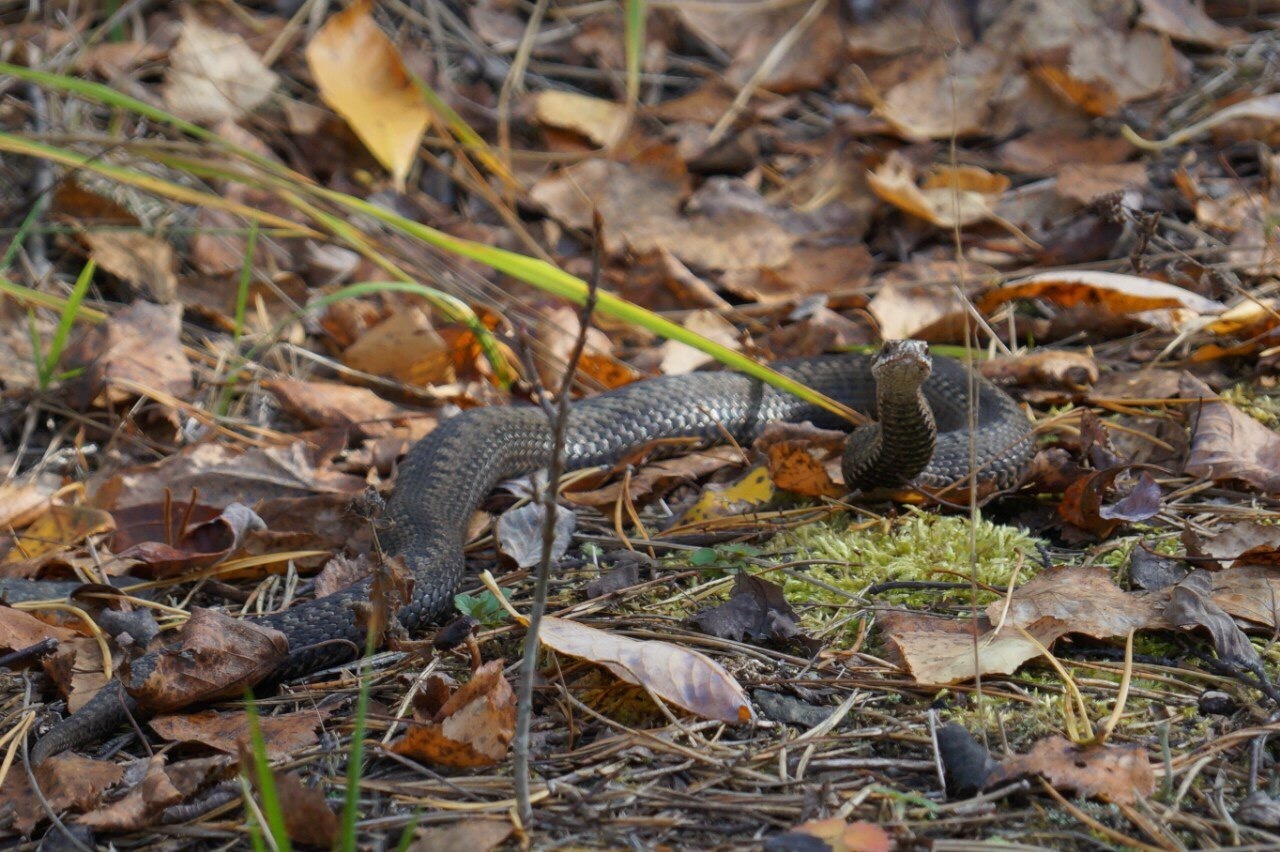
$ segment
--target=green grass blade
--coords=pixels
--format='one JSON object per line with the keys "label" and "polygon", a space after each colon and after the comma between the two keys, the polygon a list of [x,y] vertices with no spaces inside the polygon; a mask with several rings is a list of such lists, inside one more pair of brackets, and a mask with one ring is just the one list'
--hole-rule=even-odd
{"label": "green grass blade", "polygon": [[[357,823],[359,819],[360,792],[370,693],[370,680],[367,664],[362,662],[347,772],[345,798],[340,837],[337,845],[340,852],[357,852]],[[364,660],[373,655],[377,642],[371,628],[366,637]]]}
{"label": "green grass blade", "polygon": [[[43,307],[59,311],[65,311],[69,302],[68,298],[41,292],[18,284],[0,275],[0,294],[7,295],[23,305]],[[79,312],[80,320],[97,323],[107,320],[107,314],[92,308],[80,307]]]}
{"label": "green grass blade", "polygon": [[90,259],[81,270],[65,306],[62,311],[47,354],[40,369],[39,386],[41,390],[47,389],[59,362],[72,328],[78,316],[80,307],[96,269],[95,261]]}
{"label": "green grass blade", "polygon": [[443,291],[413,282],[412,277],[376,250],[359,230],[338,217],[324,211],[299,196],[296,187],[278,176],[255,176],[256,180],[250,181],[247,176],[237,171],[206,162],[199,162],[180,156],[156,154],[153,159],[172,168],[208,178],[243,183],[274,190],[289,204],[323,226],[335,237],[395,278],[422,288],[413,292],[423,297],[450,321],[464,324],[476,335],[483,354],[494,369],[494,377],[499,386],[505,388],[513,381],[513,374],[491,332],[481,322],[469,305]]}
{"label": "green grass blade", "polygon": [[628,110],[634,110],[639,99],[640,75],[645,43],[646,21],[646,0],[625,0],[624,40],[626,59],[626,101]]}
{"label": "green grass blade", "polygon": [[[452,236],[379,207],[368,202],[336,191],[317,188],[312,191],[338,204],[376,219],[405,234],[435,247],[478,262],[579,305],[585,302],[589,288],[586,282],[542,260]],[[705,353],[731,368],[752,376],[856,423],[866,422],[862,415],[743,355],[672,322],[653,312],[606,292],[599,292],[597,308],[601,313],[641,326],[660,336],[686,344]]]}
{"label": "green grass blade", "polygon": [[[454,237],[347,194],[304,183],[293,188],[332,202],[345,209],[364,213],[402,233],[443,250],[472,259],[560,297],[582,305],[588,289],[585,282],[544,261]],[[71,167],[88,169],[110,178],[182,202],[226,210],[298,236],[321,237],[319,232],[252,208],[150,176],[100,162],[83,155],[0,132],[0,150],[48,159]],[[865,419],[845,406],[811,390],[734,351],[611,294],[601,292],[598,307],[603,313],[637,324],[661,336],[690,345],[729,366],[833,412],[857,424]],[[26,73],[16,75],[69,90],[88,98],[118,105],[126,103],[115,94],[91,84],[21,68]],[[193,125],[139,103],[140,112],[189,132]],[[0,72],[15,67],[0,63]],[[207,138],[207,132],[196,132],[197,138]],[[455,129],[465,141],[467,132]],[[488,338],[481,333],[482,344]],[[269,170],[279,172],[273,164]]]}
{"label": "green grass blade", "polygon": [[233,345],[237,352],[243,335],[248,296],[252,280],[252,270],[259,230],[257,221],[253,219],[250,223],[250,228],[247,238],[241,272],[239,278],[235,308],[233,336]]}
{"label": "green grass blade", "polygon": [[465,149],[474,154],[493,173],[513,189],[519,189],[518,183],[499,156],[495,154],[486,141],[467,124],[465,120],[424,81],[414,74],[410,73],[411,78],[434,115],[441,119],[457,142]]}
{"label": "green grass blade", "polygon": [[42,205],[35,202],[25,217],[13,237],[4,254],[0,259],[0,271],[8,269],[21,246],[39,218]]}
{"label": "green grass blade", "polygon": [[261,806],[268,823],[266,827],[280,852],[291,850],[291,844],[285,825],[283,811],[267,756],[267,750],[260,726],[257,707],[251,692],[245,698],[250,730],[251,748],[254,761],[254,770],[258,780],[257,788],[261,802]]}
{"label": "green grass blade", "polygon": [[28,323],[28,338],[31,346],[34,365],[37,378],[38,387],[43,391],[46,387],[47,383],[45,378],[47,370],[34,309],[28,307],[27,319]]}
{"label": "green grass blade", "polygon": [[414,838],[414,834],[421,818],[421,811],[416,809],[410,821],[406,824],[396,845],[396,852],[406,852],[412,846]]}
{"label": "green grass blade", "polygon": [[99,83],[4,62],[0,62],[0,76],[8,75],[142,116],[156,122],[170,126],[196,139],[213,144],[262,168],[301,183],[311,183],[309,178],[251,150],[235,144],[200,126]]}
{"label": "green grass blade", "polygon": [[319,232],[241,203],[230,201],[219,196],[173,183],[160,178],[104,162],[97,158],[11,134],[0,132],[0,151],[39,158],[77,169],[84,169],[114,180],[179,202],[226,211],[243,217],[248,221],[258,220],[262,224],[283,229],[295,236],[321,237]]}

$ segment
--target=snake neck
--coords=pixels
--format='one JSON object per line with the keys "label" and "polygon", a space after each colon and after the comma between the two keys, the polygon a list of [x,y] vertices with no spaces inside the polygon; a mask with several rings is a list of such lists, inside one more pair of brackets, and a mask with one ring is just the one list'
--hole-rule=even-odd
{"label": "snake neck", "polygon": [[846,483],[851,488],[889,488],[907,485],[928,467],[933,457],[937,439],[937,428],[932,409],[922,391],[923,380],[928,375],[927,370],[890,368],[877,377],[876,404],[878,421],[871,425],[855,429],[848,438],[842,461],[842,467]]}

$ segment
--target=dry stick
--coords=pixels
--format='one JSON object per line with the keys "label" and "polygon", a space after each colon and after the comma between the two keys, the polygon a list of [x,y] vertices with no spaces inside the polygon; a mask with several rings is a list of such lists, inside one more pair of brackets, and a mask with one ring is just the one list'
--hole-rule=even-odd
{"label": "dry stick", "polygon": [[540,622],[546,607],[552,554],[555,536],[555,516],[559,483],[564,468],[564,447],[569,415],[569,395],[584,348],[596,302],[601,272],[601,263],[603,223],[598,211],[593,211],[593,232],[592,273],[588,283],[588,292],[580,313],[578,334],[567,362],[559,393],[558,408],[553,423],[553,443],[547,481],[542,499],[545,510],[541,556],[537,573],[534,599],[530,610],[521,666],[517,708],[518,712],[516,731],[513,743],[514,757],[513,768],[517,813],[524,829],[530,829],[533,817],[530,784],[528,747],[532,713],[532,698]]}

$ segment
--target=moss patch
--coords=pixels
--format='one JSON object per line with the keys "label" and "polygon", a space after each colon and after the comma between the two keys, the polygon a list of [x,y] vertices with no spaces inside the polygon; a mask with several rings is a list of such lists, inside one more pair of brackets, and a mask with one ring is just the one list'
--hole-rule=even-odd
{"label": "moss patch", "polygon": [[[786,596],[795,606],[805,608],[810,627],[825,628],[854,602],[847,595],[860,595],[871,585],[889,580],[963,582],[975,572],[980,583],[998,587],[1006,586],[1019,566],[1021,582],[1034,575],[1038,566],[1034,556],[1039,541],[1022,529],[999,525],[979,517],[973,531],[974,546],[971,557],[970,518],[914,512],[895,522],[862,529],[839,520],[810,524],[782,534],[772,540],[768,550],[791,561],[827,560],[831,563],[806,566],[796,571],[832,588],[791,577],[785,583]],[[971,603],[968,586],[951,592],[932,590],[891,591],[877,596],[876,601],[936,611],[940,603]],[[980,593],[980,604],[994,599],[994,594]]]}

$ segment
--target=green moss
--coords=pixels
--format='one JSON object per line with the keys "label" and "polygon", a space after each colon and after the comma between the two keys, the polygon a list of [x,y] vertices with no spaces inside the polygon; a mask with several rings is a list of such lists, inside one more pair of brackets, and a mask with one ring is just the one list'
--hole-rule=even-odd
{"label": "green moss", "polygon": [[[811,583],[798,576],[786,579],[785,588],[788,600],[803,610],[810,627],[824,628],[847,614],[846,608],[871,585],[889,580],[963,582],[975,572],[980,583],[1003,589],[1021,565],[1019,576],[1023,582],[1035,573],[1037,540],[1022,529],[999,525],[979,517],[973,530],[974,547],[971,558],[970,519],[915,511],[896,522],[860,530],[841,520],[813,523],[776,536],[768,547],[778,557],[784,555],[787,561],[823,560],[830,564],[813,564],[795,571],[819,582]],[[875,601],[937,611],[941,603],[972,603],[968,587],[950,592],[908,590],[886,592]],[[978,603],[990,602],[996,595],[983,592]]]}
{"label": "green moss", "polygon": [[1254,386],[1247,384],[1238,384],[1222,392],[1222,398],[1271,429],[1280,429],[1280,397],[1262,393]]}

